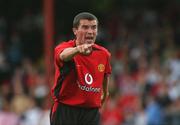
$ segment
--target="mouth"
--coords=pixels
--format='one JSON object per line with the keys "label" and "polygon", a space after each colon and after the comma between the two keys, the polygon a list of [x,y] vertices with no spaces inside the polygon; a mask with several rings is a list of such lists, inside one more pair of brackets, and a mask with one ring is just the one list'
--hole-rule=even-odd
{"label": "mouth", "polygon": [[85,37],[86,42],[88,43],[92,43],[94,41],[94,37],[90,36],[86,36],[88,37]]}
{"label": "mouth", "polygon": [[92,36],[88,36],[84,38],[87,40],[93,40],[95,38]]}

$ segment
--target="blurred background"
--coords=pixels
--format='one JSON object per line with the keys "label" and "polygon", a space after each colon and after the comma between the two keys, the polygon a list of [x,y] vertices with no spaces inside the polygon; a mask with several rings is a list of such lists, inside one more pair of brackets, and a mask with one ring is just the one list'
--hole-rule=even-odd
{"label": "blurred background", "polygon": [[102,114],[101,125],[180,125],[180,31],[180,0],[91,0],[89,1],[81,0],[0,0],[0,125],[49,125],[49,113],[52,102],[49,92],[53,82],[53,48],[60,42],[73,38],[72,29],[72,22],[75,15],[80,12],[88,11],[96,15],[99,20],[99,34],[97,38],[97,43],[107,48],[112,54],[111,62],[113,73],[112,71],[111,83],[109,88],[110,92],[110,97],[105,105],[101,109]]}

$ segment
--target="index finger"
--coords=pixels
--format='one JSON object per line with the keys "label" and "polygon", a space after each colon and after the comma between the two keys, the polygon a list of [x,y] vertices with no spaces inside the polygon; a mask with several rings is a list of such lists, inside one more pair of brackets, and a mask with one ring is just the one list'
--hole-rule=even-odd
{"label": "index finger", "polygon": [[93,43],[89,44],[87,44],[87,46],[88,48],[93,46],[95,44]]}

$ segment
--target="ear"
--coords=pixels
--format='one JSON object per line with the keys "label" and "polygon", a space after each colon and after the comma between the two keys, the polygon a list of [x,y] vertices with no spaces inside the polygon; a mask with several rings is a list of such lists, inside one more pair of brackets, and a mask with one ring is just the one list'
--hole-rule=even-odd
{"label": "ear", "polygon": [[77,33],[77,29],[76,28],[72,28],[74,35],[78,34]]}

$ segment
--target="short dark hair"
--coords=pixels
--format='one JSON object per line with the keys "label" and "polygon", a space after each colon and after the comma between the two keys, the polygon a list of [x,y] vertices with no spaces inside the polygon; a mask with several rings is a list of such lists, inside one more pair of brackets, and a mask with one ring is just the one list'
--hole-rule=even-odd
{"label": "short dark hair", "polygon": [[73,28],[77,28],[79,25],[81,19],[94,20],[96,20],[98,24],[98,20],[96,16],[88,12],[82,12],[78,14],[74,17],[73,24]]}

